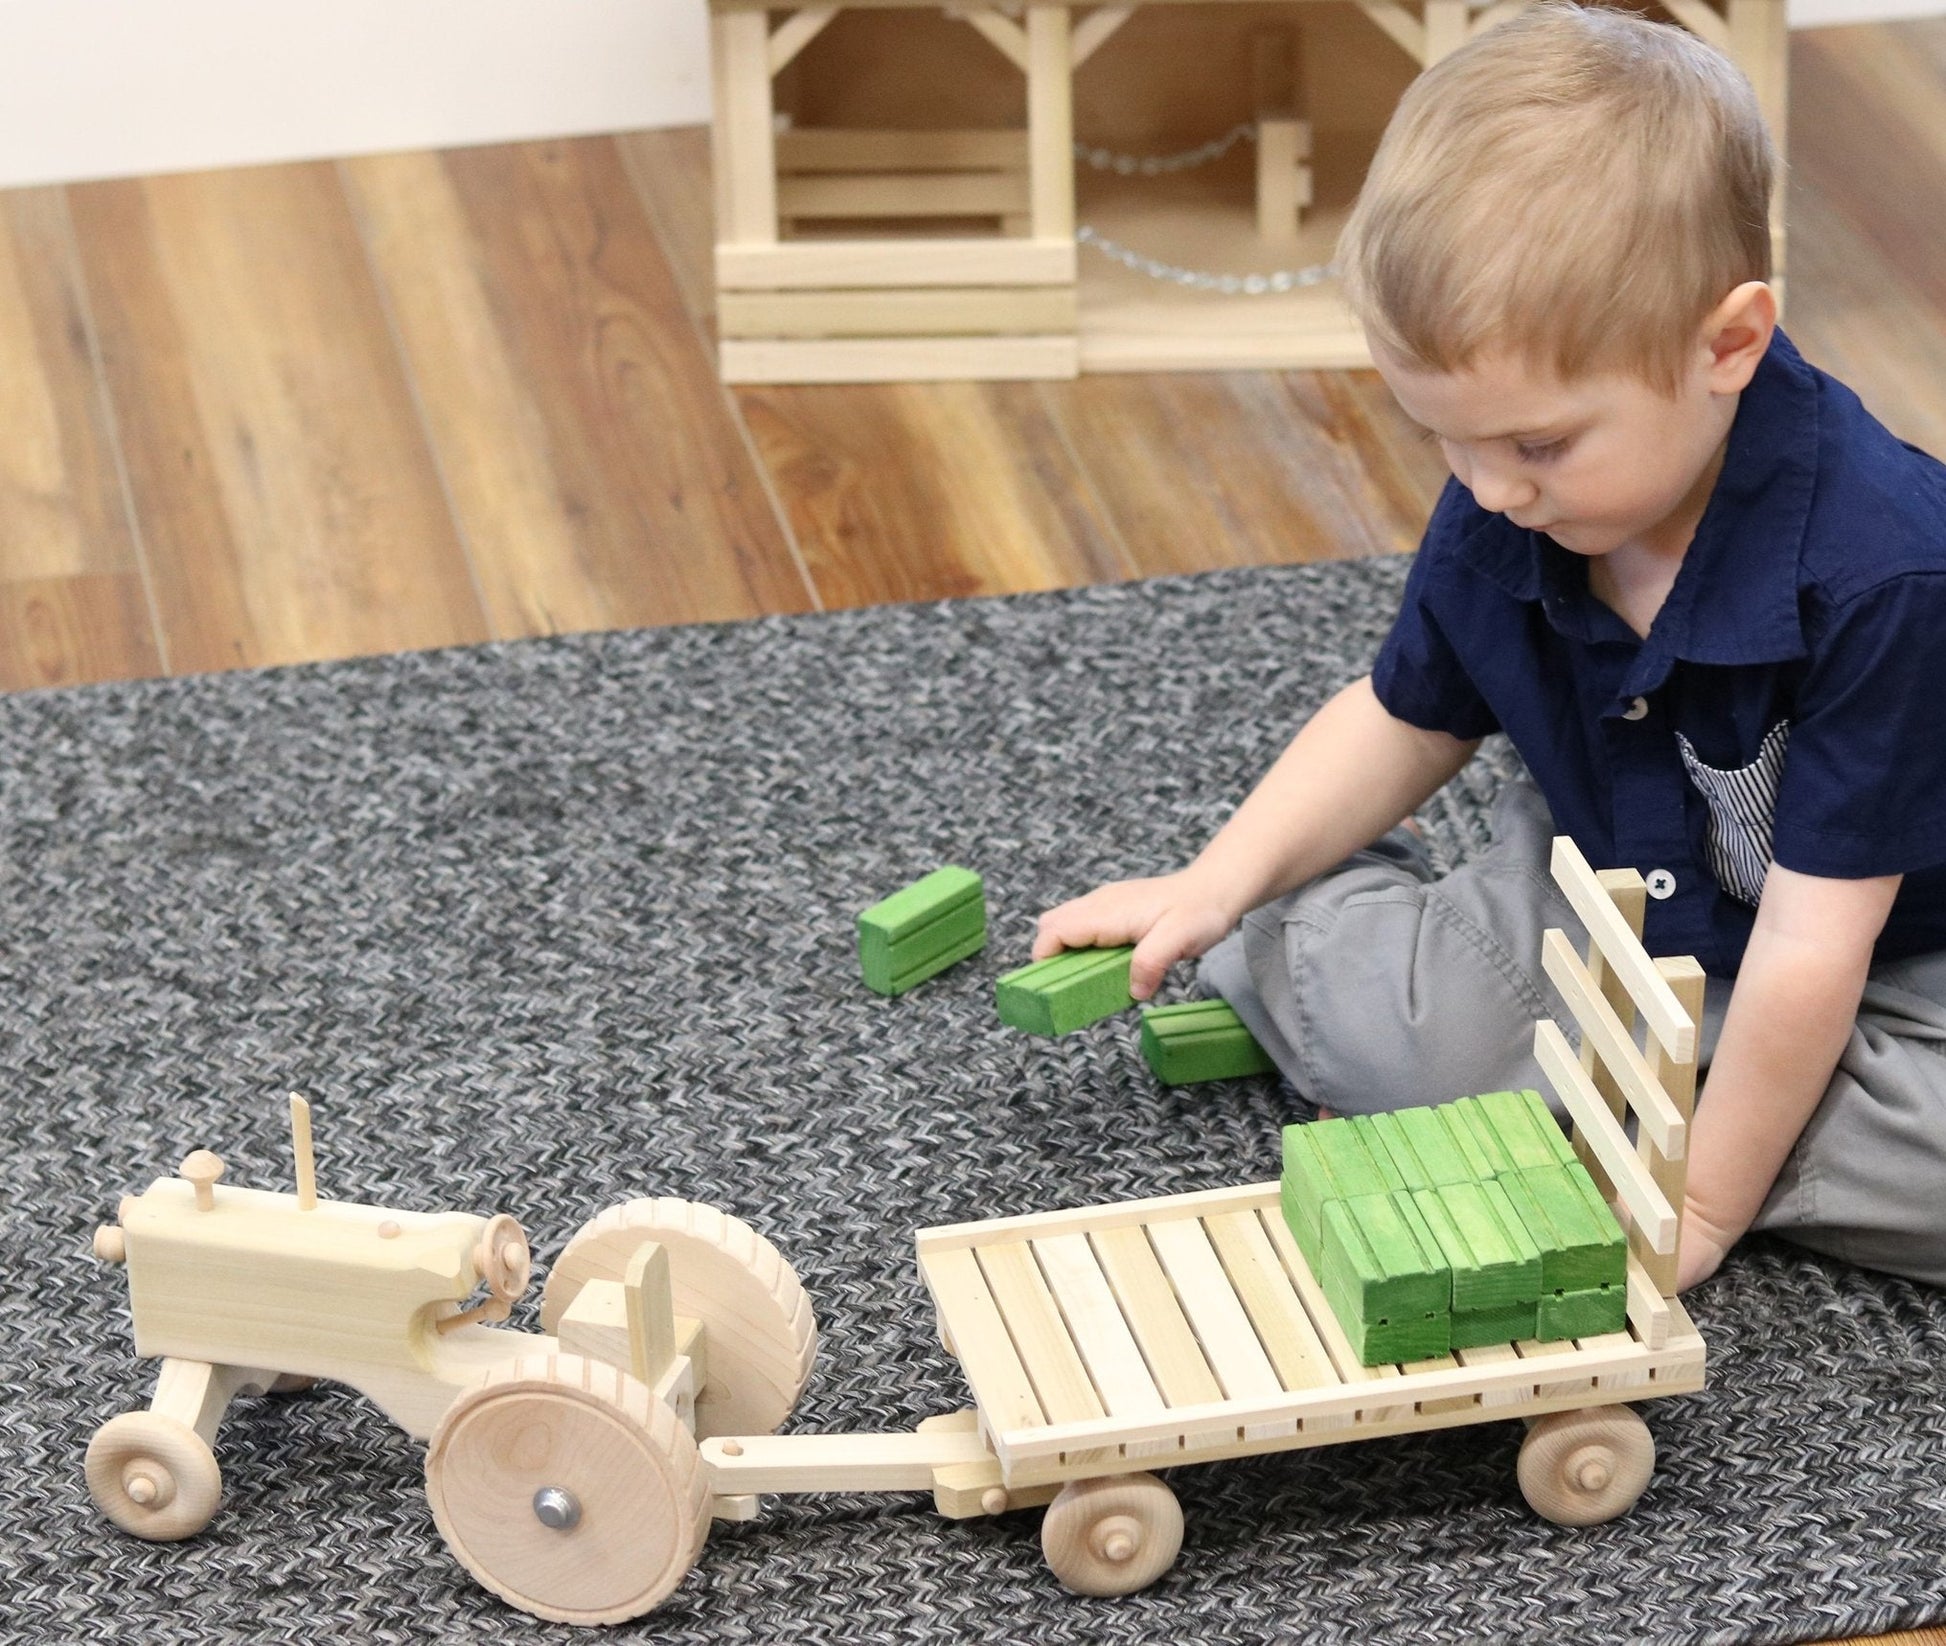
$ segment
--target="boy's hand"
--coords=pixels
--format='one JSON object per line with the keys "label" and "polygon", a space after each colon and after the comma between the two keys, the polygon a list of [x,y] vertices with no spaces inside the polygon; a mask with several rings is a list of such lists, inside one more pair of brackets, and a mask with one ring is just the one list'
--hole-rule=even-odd
{"label": "boy's hand", "polygon": [[1685,1291],[1712,1276],[1741,1231],[1729,1232],[1712,1223],[1691,1201],[1686,1200],[1682,1213],[1679,1260],[1677,1270],[1677,1291]]}
{"label": "boy's hand", "polygon": [[1136,945],[1129,969],[1132,997],[1142,1001],[1153,995],[1169,968],[1179,960],[1200,956],[1228,934],[1238,916],[1226,905],[1202,889],[1187,870],[1167,876],[1111,883],[1042,914],[1031,958],[1042,960],[1066,949]]}

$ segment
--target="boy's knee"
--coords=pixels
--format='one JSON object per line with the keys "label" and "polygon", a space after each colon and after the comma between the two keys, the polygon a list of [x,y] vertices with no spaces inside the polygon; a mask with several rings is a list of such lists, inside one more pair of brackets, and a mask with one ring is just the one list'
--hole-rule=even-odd
{"label": "boy's knee", "polygon": [[1310,1100],[1346,1113],[1368,1113],[1440,1102],[1477,1092],[1539,1083],[1532,1052],[1533,1023],[1547,1008],[1532,966],[1508,947],[1508,939],[1444,896],[1437,886],[1390,886],[1319,906],[1303,901],[1252,915],[1228,963],[1205,973],[1220,990],[1239,957],[1263,1011],[1292,1051],[1291,1079]]}

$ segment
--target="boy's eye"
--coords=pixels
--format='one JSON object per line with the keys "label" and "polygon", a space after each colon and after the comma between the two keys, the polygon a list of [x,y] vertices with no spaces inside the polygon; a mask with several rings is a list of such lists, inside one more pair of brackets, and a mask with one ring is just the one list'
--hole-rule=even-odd
{"label": "boy's eye", "polygon": [[1516,443],[1516,454],[1522,462],[1544,463],[1560,456],[1568,447],[1569,441],[1564,438],[1540,444]]}

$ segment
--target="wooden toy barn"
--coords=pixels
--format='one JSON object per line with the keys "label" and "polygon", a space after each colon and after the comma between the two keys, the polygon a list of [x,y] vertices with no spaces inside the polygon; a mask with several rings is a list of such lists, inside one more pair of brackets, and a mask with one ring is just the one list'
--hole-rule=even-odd
{"label": "wooden toy barn", "polygon": [[[760,0],[712,0],[718,319],[725,381],[782,382],[1064,377],[1087,371],[1365,365],[1364,341],[1324,269],[1390,109],[1419,69],[1524,6],[1528,0],[1208,0],[1088,5],[1042,0],[944,6],[880,0],[781,9]],[[1786,99],[1786,0],[1665,0],[1639,9],[1690,28],[1728,51],[1752,78],[1781,143]]]}

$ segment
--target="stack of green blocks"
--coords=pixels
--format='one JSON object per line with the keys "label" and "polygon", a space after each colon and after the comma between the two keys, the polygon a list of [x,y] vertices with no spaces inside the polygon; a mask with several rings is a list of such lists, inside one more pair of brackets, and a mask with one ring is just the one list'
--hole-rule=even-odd
{"label": "stack of green blocks", "polygon": [[878,993],[895,997],[985,946],[986,914],[983,882],[977,873],[948,865],[863,911],[857,919],[859,957],[865,983]]}
{"label": "stack of green blocks", "polygon": [[1054,1037],[1077,1029],[1132,1006],[1129,964],[1133,946],[1067,950],[1002,976],[996,984],[996,1005],[1001,1022],[1030,1033]]}
{"label": "stack of green blocks", "polygon": [[1461,1349],[1519,1340],[1585,1337],[1622,1329],[1626,1318],[1626,1247],[1622,1231],[1536,1092],[1498,1092],[1432,1107],[1285,1128],[1282,1209],[1295,1239],[1364,1365],[1419,1360]]}
{"label": "stack of green blocks", "polygon": [[1141,1046],[1146,1061],[1162,1083],[1172,1086],[1214,1080],[1238,1078],[1271,1071],[1275,1065],[1233,1010],[1221,999],[1206,999],[1146,1010],[1141,1021]]}

